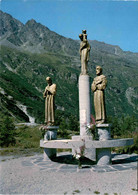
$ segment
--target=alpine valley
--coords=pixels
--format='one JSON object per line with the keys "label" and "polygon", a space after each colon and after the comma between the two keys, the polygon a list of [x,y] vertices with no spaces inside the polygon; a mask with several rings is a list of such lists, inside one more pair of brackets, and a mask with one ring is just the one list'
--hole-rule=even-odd
{"label": "alpine valley", "polygon": [[[45,78],[48,76],[52,77],[53,83],[57,83],[56,106],[56,116],[61,115],[66,118],[70,116],[77,117],[79,116],[78,87],[78,79],[80,72],[79,41],[64,37],[50,30],[33,19],[24,24],[14,18],[10,15],[1,11],[0,12],[0,43],[1,47],[0,52],[0,114],[6,114],[13,117],[18,122],[30,122],[43,123],[44,119],[44,103],[43,94],[46,84]],[[118,116],[125,115],[136,116],[138,110],[136,105],[138,90],[138,53],[127,52],[122,50],[119,46],[110,45],[105,43],[94,40],[88,40],[91,46],[90,59],[88,66],[88,71],[92,81],[95,76],[95,69],[98,64],[103,67],[103,74],[107,77],[108,83],[106,90],[105,89],[107,116]],[[92,106],[92,112],[94,115],[93,100],[93,94],[91,94]]]}

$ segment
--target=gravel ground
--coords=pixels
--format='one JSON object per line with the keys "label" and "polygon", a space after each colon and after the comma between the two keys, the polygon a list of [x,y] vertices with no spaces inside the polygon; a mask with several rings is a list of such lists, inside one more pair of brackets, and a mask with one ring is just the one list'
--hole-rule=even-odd
{"label": "gravel ground", "polygon": [[[126,164],[127,169],[123,169],[112,171],[112,166],[109,168],[104,167],[105,171],[104,172],[97,168],[93,169],[93,166],[89,167],[87,166],[82,169],[78,169],[76,165],[67,165],[67,164],[48,161],[43,161],[43,155],[35,155],[35,156],[15,158],[16,159],[6,159],[1,161],[0,166],[0,193],[3,194],[68,194],[102,194],[108,195],[106,194],[121,195],[134,195],[138,193],[135,191],[137,188],[137,175],[136,162],[130,165]],[[132,166],[135,165],[133,170]],[[116,167],[119,165],[115,165]]]}

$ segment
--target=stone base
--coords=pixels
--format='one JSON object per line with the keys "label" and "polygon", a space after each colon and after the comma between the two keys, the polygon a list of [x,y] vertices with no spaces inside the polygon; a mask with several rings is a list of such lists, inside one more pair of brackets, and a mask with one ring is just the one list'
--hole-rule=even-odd
{"label": "stone base", "polygon": [[59,140],[40,140],[40,147],[44,147],[42,148],[47,149],[49,150],[45,150],[46,157],[50,159],[51,159],[54,157],[55,153],[54,154],[54,149],[59,148],[72,148],[72,152],[73,154],[77,153],[75,152],[80,153],[80,149],[85,149],[84,154],[84,156],[92,160],[94,160],[96,159],[97,164],[100,165],[106,165],[110,164],[111,160],[111,148],[114,147],[128,146],[134,144],[134,142],[132,138],[121,139],[107,140],[102,141],[100,140],[95,140],[87,139],[87,141],[80,139],[83,137],[79,136],[73,136],[73,139]]}
{"label": "stone base", "polygon": [[86,148],[85,151],[84,156],[89,159],[93,161],[97,160],[96,159],[96,149],[94,148]]}
{"label": "stone base", "polygon": [[78,140],[76,141],[80,140],[85,141],[89,141],[93,140],[93,136],[85,136],[75,135],[77,136],[72,136],[72,140]]}
{"label": "stone base", "polygon": [[93,137],[91,136],[72,136],[72,140],[77,141],[83,141],[84,145],[83,143],[82,146],[78,148],[78,146],[77,148],[75,144],[72,148],[72,155],[74,155],[77,153],[75,152],[80,153],[81,153],[81,150],[85,150],[84,151],[83,157],[84,156],[89,159],[93,161],[97,160],[96,159],[96,149],[94,148],[87,148],[86,144],[84,144],[88,141],[92,141],[93,139]]}
{"label": "stone base", "polygon": [[[48,126],[44,125],[40,128],[44,130],[45,130],[44,139],[44,141],[52,140],[56,140],[57,138],[57,129],[60,127],[56,126]],[[49,160],[49,159],[51,160],[56,157],[56,149],[48,148],[44,148],[44,160]]]}
{"label": "stone base", "polygon": [[56,140],[57,138],[57,130],[49,130],[47,131],[46,131],[44,136],[44,140]]}
{"label": "stone base", "polygon": [[44,125],[40,128],[43,130],[45,130],[44,139],[45,140],[56,140],[57,138],[57,129],[60,127],[56,126],[46,126]]}
{"label": "stone base", "polygon": [[97,148],[96,151],[96,159],[97,165],[106,165],[111,164],[111,148]]}
{"label": "stone base", "polygon": [[44,148],[44,161],[51,160],[53,160],[56,156],[57,152],[56,149],[46,148]]}
{"label": "stone base", "polygon": [[96,127],[96,140],[101,140],[102,141],[106,140],[110,140],[111,138],[110,132],[111,124],[97,124]]}

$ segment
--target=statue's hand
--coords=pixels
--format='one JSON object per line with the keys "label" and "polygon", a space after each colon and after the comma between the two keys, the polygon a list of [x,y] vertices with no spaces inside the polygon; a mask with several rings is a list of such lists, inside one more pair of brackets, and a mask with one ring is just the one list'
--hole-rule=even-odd
{"label": "statue's hand", "polygon": [[98,80],[97,82],[96,80],[96,85],[103,83],[102,82],[102,80]]}
{"label": "statue's hand", "polygon": [[97,88],[94,82],[91,87],[92,91],[95,92]]}
{"label": "statue's hand", "polygon": [[43,98],[46,98],[46,94],[44,92],[43,94]]}
{"label": "statue's hand", "polygon": [[43,98],[46,98],[48,91],[49,90],[45,90],[43,94]]}
{"label": "statue's hand", "polygon": [[46,91],[49,91],[49,86],[47,86],[46,89]]}

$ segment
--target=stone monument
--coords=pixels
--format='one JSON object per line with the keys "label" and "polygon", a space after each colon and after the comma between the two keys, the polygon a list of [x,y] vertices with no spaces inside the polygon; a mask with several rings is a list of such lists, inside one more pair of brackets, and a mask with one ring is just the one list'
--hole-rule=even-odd
{"label": "stone monument", "polygon": [[102,73],[102,69],[99,65],[98,67],[97,65],[96,70],[97,77],[95,77],[91,87],[92,87],[92,91],[94,92],[94,106],[95,110],[96,122],[97,124],[101,124],[105,122],[106,115],[105,108],[104,91],[105,87],[106,89],[107,82],[106,78]]}
{"label": "stone monument", "polygon": [[[81,72],[79,78],[79,109],[80,127],[80,135],[78,136],[74,136],[71,138],[75,141],[76,140],[84,140],[84,141],[88,140],[92,140],[92,136],[88,135],[88,126],[90,125],[91,119],[91,110],[90,91],[90,77],[89,77],[87,68],[89,59],[90,50],[91,48],[87,38],[86,30],[82,30],[82,34],[79,35],[80,40],[81,40],[79,52],[80,53],[81,67]],[[92,160],[95,159],[95,149],[90,148],[86,148],[88,149],[85,149],[85,156]],[[72,153],[74,154],[74,150],[76,150],[75,147],[73,151],[72,149]]]}
{"label": "stone monument", "polygon": [[[97,76],[95,77],[91,86],[91,88],[94,93],[94,106],[95,110],[96,126],[96,133],[95,131],[96,136],[95,136],[97,140],[105,141],[106,140],[110,140],[111,138],[110,133],[110,129],[111,125],[109,124],[105,124],[106,117],[105,104],[104,90],[105,90],[107,84],[107,80],[105,76],[102,74],[102,70],[101,66],[97,66],[96,69],[96,74]],[[99,165],[102,164],[110,163],[111,157],[111,148],[107,148],[103,149],[99,148],[101,149],[97,149],[96,152],[97,157],[96,158],[98,162]],[[101,157],[102,155],[102,159]]]}
{"label": "stone monument", "polygon": [[90,46],[89,42],[87,41],[87,37],[86,30],[84,30],[83,29],[82,34],[79,35],[80,40],[81,40],[79,52],[80,53],[81,67],[81,73],[82,75],[86,75],[88,73],[87,69],[87,65],[89,60],[89,56],[90,50],[91,49]]}
{"label": "stone monument", "polygon": [[52,79],[49,77],[47,77],[46,80],[48,84],[45,89],[44,94],[43,92],[43,96],[45,99],[45,124],[51,126],[53,126],[55,121],[55,108],[54,97],[56,93],[56,84],[52,84]]}
{"label": "stone monument", "polygon": [[88,129],[91,125],[91,119],[90,121],[91,111],[90,92],[89,77],[87,68],[89,57],[90,50],[90,46],[87,40],[86,30],[83,30],[79,36],[81,41],[80,46],[80,51],[79,49],[80,54],[81,64],[81,73],[79,77],[79,106],[80,128],[80,136],[72,136],[72,139],[64,139],[56,140],[57,136],[57,131],[56,131],[58,127],[54,126],[54,97],[56,93],[56,85],[52,84],[52,80],[48,76],[47,79],[48,85],[44,92],[44,98],[46,98],[45,113],[45,123],[46,125],[42,127],[46,132],[44,136],[44,139],[40,140],[40,147],[43,147],[44,149],[45,158],[47,159],[47,157],[51,159],[56,156],[56,148],[71,148],[73,156],[77,151],[77,154],[81,153],[83,148],[83,155],[91,160],[95,161],[99,165],[107,165],[111,163],[111,147],[117,147],[131,145],[133,144],[133,138],[121,139],[111,139],[110,133],[110,129],[111,125],[109,124],[105,124],[106,118],[105,106],[104,93],[107,83],[106,77],[102,73],[102,68],[99,66],[96,67],[96,71],[97,77],[94,78],[92,85],[92,90],[94,93],[94,104],[96,119],[96,138],[97,139],[93,140],[93,136],[88,136]]}
{"label": "stone monument", "polygon": [[84,30],[83,29],[82,34],[79,35],[81,41],[80,46],[80,51],[79,49],[80,54],[81,64],[81,73],[79,77],[79,107],[80,125],[80,136],[87,136],[87,125],[90,124],[91,105],[90,100],[90,92],[89,81],[89,77],[87,69],[88,62],[89,60],[90,46],[87,40],[87,37],[86,30]]}
{"label": "stone monument", "polygon": [[[57,132],[58,126],[54,126],[55,120],[55,105],[54,98],[56,94],[56,84],[52,84],[52,79],[49,77],[46,78],[47,84],[47,85],[43,94],[43,96],[45,99],[45,122],[44,120],[45,125],[44,125],[40,128],[45,131],[44,138],[44,140],[56,140],[57,138]],[[44,150],[44,154],[45,158],[49,157],[50,158],[54,158],[56,155],[56,149],[49,149],[45,148]]]}

